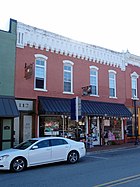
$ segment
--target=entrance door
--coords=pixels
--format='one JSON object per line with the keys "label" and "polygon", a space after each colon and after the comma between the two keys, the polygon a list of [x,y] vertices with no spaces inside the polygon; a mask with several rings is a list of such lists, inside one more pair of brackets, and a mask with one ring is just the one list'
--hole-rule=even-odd
{"label": "entrance door", "polygon": [[92,145],[100,145],[100,137],[99,122],[99,118],[94,118],[94,116],[91,120],[91,129],[92,141]]}
{"label": "entrance door", "polygon": [[12,119],[3,119],[2,122],[2,150],[5,149],[11,148],[13,141],[12,143],[13,140],[12,133],[13,135],[12,131],[13,133],[13,128]]}
{"label": "entrance door", "polygon": [[27,141],[26,140],[31,138],[32,136],[32,116],[28,115],[24,115],[23,122],[23,141]]}

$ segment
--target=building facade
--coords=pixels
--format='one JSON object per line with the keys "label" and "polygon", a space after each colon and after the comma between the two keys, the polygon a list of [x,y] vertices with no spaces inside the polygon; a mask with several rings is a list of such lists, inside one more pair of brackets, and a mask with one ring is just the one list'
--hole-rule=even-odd
{"label": "building facade", "polygon": [[[137,93],[136,98],[139,99],[139,94],[138,90],[139,84],[139,72],[140,58],[127,52],[129,51],[120,53],[100,47],[83,43],[46,31],[18,22],[17,27],[16,65],[15,82],[15,95],[20,115],[16,122],[17,131],[16,129],[17,143],[31,137],[38,136],[60,135],[69,137],[80,140],[85,139],[86,134],[90,134],[92,140],[92,144],[97,145],[105,144],[105,136],[106,132],[110,133],[108,139],[111,141],[116,141],[123,142],[127,128],[128,120],[131,124],[133,110],[132,99],[135,93]],[[80,101],[79,114],[79,120],[74,119],[72,116],[72,100],[77,97]]]}
{"label": "building facade", "polygon": [[17,26],[16,25],[16,21],[11,19],[10,22],[10,26],[9,31],[6,31],[0,30],[0,150],[12,147],[13,146],[14,138],[14,118],[18,116],[19,114],[15,101],[14,95],[15,75],[15,67],[16,47],[16,30]]}

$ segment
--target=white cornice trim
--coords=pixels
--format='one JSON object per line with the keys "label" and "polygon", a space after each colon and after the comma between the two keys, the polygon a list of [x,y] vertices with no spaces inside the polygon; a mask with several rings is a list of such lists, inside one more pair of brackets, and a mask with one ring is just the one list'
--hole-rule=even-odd
{"label": "white cornice trim", "polygon": [[125,53],[124,54],[124,58],[123,56],[125,63],[126,67],[129,63],[130,64],[134,66],[140,67],[140,56],[139,56],[132,54],[128,51]]}
{"label": "white cornice trim", "polygon": [[[80,59],[83,59],[87,61],[92,61],[98,63],[104,64],[115,67],[121,68],[122,71],[125,71],[126,65],[131,63],[130,56],[128,60],[128,58],[126,53],[121,53],[117,52],[104,48],[93,45],[88,44],[76,41],[47,31],[30,26],[19,22],[17,22],[17,47],[22,48],[23,48],[28,45],[31,47],[35,47],[37,49],[49,51],[61,54],[62,55],[68,56]],[[134,63],[138,65],[140,63]]]}

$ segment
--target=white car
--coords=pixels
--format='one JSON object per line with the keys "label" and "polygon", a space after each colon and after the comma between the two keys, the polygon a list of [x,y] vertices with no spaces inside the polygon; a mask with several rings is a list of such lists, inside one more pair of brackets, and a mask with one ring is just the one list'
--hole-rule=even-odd
{"label": "white car", "polygon": [[59,137],[46,137],[44,138],[33,138],[26,141],[20,144],[14,148],[1,151],[0,152],[0,170],[10,170],[15,172],[19,172],[23,170],[28,167],[50,163],[62,161],[68,161],[68,163],[73,163],[73,164],[77,162],[79,158],[85,156],[86,152],[85,146],[83,142],[76,142],[76,141],[65,138]]}

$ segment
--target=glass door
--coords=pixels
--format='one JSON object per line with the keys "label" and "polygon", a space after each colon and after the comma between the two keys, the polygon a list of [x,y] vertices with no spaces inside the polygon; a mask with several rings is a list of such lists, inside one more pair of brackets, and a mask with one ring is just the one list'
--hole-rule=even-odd
{"label": "glass door", "polygon": [[100,145],[100,135],[99,122],[99,118],[95,117],[94,117],[92,118],[91,119],[91,135],[92,143],[93,147],[95,145]]}
{"label": "glass door", "polygon": [[3,119],[2,122],[2,150],[5,149],[11,148],[12,144],[13,137],[12,136],[13,128],[12,123],[12,119]]}

